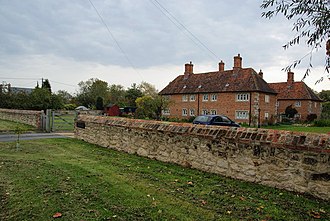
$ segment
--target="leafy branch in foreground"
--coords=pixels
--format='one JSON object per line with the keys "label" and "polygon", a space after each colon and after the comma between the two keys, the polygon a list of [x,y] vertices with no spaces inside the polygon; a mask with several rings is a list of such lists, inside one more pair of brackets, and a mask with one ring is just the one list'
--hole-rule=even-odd
{"label": "leafy branch in foreground", "polygon": [[270,19],[279,14],[283,14],[288,20],[296,19],[291,30],[297,33],[297,35],[283,46],[284,49],[300,44],[302,39],[306,39],[306,44],[313,49],[309,53],[286,67],[283,70],[287,71],[299,65],[303,59],[309,56],[309,65],[305,73],[304,78],[305,78],[310,74],[312,66],[312,54],[320,49],[325,41],[326,43],[326,50],[325,71],[329,74],[330,62],[330,1],[326,0],[293,0],[289,1],[285,0],[264,0],[260,7],[268,11],[262,12],[262,17],[268,18]]}

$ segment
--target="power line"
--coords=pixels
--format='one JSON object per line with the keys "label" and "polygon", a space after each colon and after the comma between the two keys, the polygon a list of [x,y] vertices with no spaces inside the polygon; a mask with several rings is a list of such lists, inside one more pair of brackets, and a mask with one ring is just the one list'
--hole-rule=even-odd
{"label": "power line", "polygon": [[[201,46],[209,52],[213,57],[217,59],[217,61],[220,60],[216,54],[210,49],[195,35],[182,23],[171,13],[157,0],[150,0],[150,2],[164,14],[172,23],[176,25],[177,28],[181,30],[184,29],[189,35],[189,36],[187,35],[190,39],[191,40],[200,47]],[[196,43],[195,40],[198,42],[199,44]],[[156,1],[157,5],[155,3]],[[192,39],[196,39],[194,40]]]}
{"label": "power line", "polygon": [[92,0],[88,0],[94,9],[96,13],[100,19],[103,24],[106,28],[109,34],[113,41],[114,41],[121,52],[125,57],[127,61],[134,70],[135,70],[142,80],[143,80],[140,74],[137,70],[133,63],[131,61],[128,56],[120,45],[111,31],[109,27],[106,23],[97,9],[93,3]]}

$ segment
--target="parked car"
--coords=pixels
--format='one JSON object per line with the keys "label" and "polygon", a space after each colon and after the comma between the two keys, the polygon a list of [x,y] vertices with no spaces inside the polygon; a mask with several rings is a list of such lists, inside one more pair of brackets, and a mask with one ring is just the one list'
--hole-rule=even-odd
{"label": "parked car", "polygon": [[240,125],[232,120],[226,116],[222,115],[199,115],[201,116],[197,116],[193,121],[193,124],[213,125],[223,126],[240,127]]}

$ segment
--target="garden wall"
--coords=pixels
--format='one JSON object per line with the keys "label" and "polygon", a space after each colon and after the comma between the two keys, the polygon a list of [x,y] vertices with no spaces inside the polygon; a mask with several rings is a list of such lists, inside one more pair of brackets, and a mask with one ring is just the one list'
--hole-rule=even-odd
{"label": "garden wall", "polygon": [[328,200],[330,199],[330,136],[326,134],[302,133],[251,128],[232,128],[162,122],[98,116],[79,115],[75,127],[75,136],[79,139],[102,146],[166,162],[170,162],[234,178],[253,182],[284,189],[310,194]]}
{"label": "garden wall", "polygon": [[0,119],[14,121],[14,122],[18,122],[26,124],[31,125],[39,129],[42,129],[42,121],[43,111],[22,110],[6,109],[1,109],[0,107]]}

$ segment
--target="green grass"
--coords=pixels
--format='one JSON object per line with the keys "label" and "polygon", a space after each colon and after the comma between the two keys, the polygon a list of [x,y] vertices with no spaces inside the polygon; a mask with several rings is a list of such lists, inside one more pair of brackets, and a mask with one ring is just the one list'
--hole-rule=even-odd
{"label": "green grass", "polygon": [[277,126],[263,126],[262,128],[270,129],[283,130],[291,131],[304,132],[321,133],[329,133],[330,131],[330,127],[321,127],[305,126],[287,125],[281,125]]}
{"label": "green grass", "polygon": [[313,220],[315,216],[321,220],[330,220],[330,203],[311,197],[250,183],[235,180],[216,175],[174,165],[160,162],[103,148],[73,139],[44,139],[46,140],[21,141],[21,149],[16,151],[15,143],[0,143],[0,220],[52,220],[55,213],[60,212],[63,216],[58,220]]}
{"label": "green grass", "polygon": [[36,130],[36,128],[32,126],[25,124],[9,121],[0,119],[0,132],[12,132],[16,130],[18,126],[22,131],[32,131]]}
{"label": "green grass", "polygon": [[75,115],[62,115],[60,116],[55,116],[54,119],[54,130],[57,131],[73,131],[74,129],[74,123]]}

